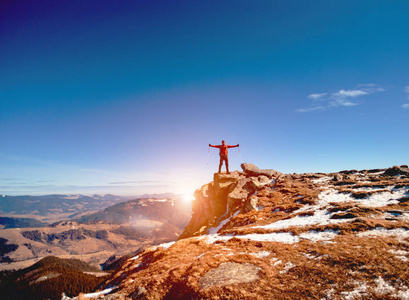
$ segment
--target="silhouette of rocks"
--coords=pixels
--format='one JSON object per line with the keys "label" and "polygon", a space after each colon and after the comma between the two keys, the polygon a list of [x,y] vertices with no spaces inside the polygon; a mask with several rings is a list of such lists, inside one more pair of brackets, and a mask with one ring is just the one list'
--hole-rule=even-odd
{"label": "silhouette of rocks", "polygon": [[409,168],[405,167],[405,165],[404,165],[400,167],[398,166],[394,166],[390,168],[387,169],[384,173],[384,175],[390,176],[403,175],[409,175]]}

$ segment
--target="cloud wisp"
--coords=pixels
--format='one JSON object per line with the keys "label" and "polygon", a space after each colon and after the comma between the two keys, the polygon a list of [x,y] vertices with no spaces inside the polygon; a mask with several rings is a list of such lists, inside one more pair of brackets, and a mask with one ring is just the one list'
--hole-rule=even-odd
{"label": "cloud wisp", "polygon": [[329,93],[320,93],[316,94],[311,94],[307,97],[314,100],[318,100],[326,96]]}
{"label": "cloud wisp", "polygon": [[354,89],[347,89],[349,90],[342,89],[336,92],[330,93],[316,93],[308,95],[308,98],[313,100],[310,106],[306,108],[302,108],[295,110],[298,112],[303,112],[320,111],[333,108],[340,107],[349,107],[358,105],[362,104],[361,97],[371,94],[384,91],[383,88],[375,84],[360,84]]}
{"label": "cloud wisp", "polygon": [[110,182],[109,184],[114,185],[123,184],[121,185],[132,184],[152,184],[150,183],[157,184],[159,182],[163,182],[161,181],[146,181],[140,180],[142,181],[131,181],[115,182]]}
{"label": "cloud wisp", "polygon": [[[404,89],[405,94],[406,92],[407,98],[408,100],[409,98],[409,86],[406,86]],[[404,103],[403,105],[402,103],[402,108],[407,109],[409,109],[409,103]]]}

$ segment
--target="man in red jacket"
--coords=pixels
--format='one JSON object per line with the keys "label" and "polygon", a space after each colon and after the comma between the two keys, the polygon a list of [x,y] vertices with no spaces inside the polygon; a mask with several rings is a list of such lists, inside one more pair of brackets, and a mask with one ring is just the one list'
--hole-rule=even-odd
{"label": "man in red jacket", "polygon": [[226,145],[224,139],[222,142],[222,145],[213,145],[209,144],[210,147],[219,148],[220,150],[220,154],[219,152],[220,158],[219,169],[218,173],[220,174],[221,172],[221,168],[224,160],[224,162],[225,162],[227,174],[230,174],[229,170],[228,161],[228,148],[240,147],[239,146],[239,144],[235,145]]}

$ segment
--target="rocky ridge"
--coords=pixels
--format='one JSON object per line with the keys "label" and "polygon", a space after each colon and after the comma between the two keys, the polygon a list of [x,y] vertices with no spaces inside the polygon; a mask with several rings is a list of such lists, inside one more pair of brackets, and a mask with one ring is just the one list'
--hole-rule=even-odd
{"label": "rocky ridge", "polygon": [[147,248],[124,262],[94,296],[101,299],[313,299],[409,299],[409,274],[406,269],[409,258],[409,170],[407,165],[385,169],[361,170],[349,170],[331,173],[282,174],[273,170],[261,170],[251,164],[242,164],[243,171],[230,174],[214,174],[214,180],[196,191],[192,219],[178,241]]}
{"label": "rocky ridge", "polygon": [[195,200],[192,204],[193,215],[189,224],[179,239],[191,236],[202,235],[200,234],[208,233],[208,229],[231,217],[234,212],[246,213],[253,210],[258,210],[258,197],[254,194],[265,186],[273,187],[277,179],[284,174],[273,170],[260,170],[257,166],[247,163],[242,164],[243,172],[236,171],[229,174],[221,173],[215,173],[213,181],[204,185],[194,193]]}

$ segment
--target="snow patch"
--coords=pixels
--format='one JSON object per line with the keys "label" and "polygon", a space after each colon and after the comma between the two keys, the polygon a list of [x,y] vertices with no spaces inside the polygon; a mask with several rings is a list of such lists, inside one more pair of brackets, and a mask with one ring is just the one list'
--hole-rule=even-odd
{"label": "snow patch", "polygon": [[409,259],[405,256],[408,256],[409,254],[409,252],[402,250],[389,250],[390,253],[395,254],[396,258],[397,258],[405,262],[409,261]]}
{"label": "snow patch", "polygon": [[262,251],[255,253],[251,253],[251,255],[253,255],[259,258],[265,258],[269,256],[271,252],[267,251]]}
{"label": "snow patch", "polygon": [[[318,196],[318,203],[315,205],[306,205],[292,213],[293,217],[289,219],[280,220],[270,224],[258,226],[254,226],[254,228],[275,229],[281,229],[288,228],[292,226],[299,226],[299,227],[311,225],[324,225],[344,223],[350,221],[347,219],[331,219],[332,214],[327,210],[327,206],[332,203],[355,202],[370,207],[380,207],[392,204],[397,204],[399,199],[405,196],[407,192],[407,188],[401,188],[390,191],[377,193],[370,195],[366,198],[362,199],[357,199],[352,197],[352,193],[341,193],[337,190],[333,189],[329,189],[320,193]],[[315,212],[311,215],[304,215],[300,216],[299,214],[305,212]]]}
{"label": "snow patch", "polygon": [[255,241],[281,242],[291,244],[297,242],[299,242],[299,238],[297,236],[293,236],[292,233],[285,232],[285,233],[281,232],[279,233],[257,234],[235,235],[228,235],[224,236],[217,234],[206,235],[198,237],[198,239],[204,239],[208,244],[212,244],[216,242],[225,241],[229,240],[233,238],[245,239],[249,239]]}
{"label": "snow patch", "polygon": [[[320,201],[319,202],[320,205],[328,204],[332,202],[338,203],[343,202],[355,202],[364,205],[368,207],[380,207],[399,203],[398,199],[405,197],[408,191],[407,187],[396,189],[390,188],[384,188],[381,190],[390,189],[390,191],[386,191],[372,194],[363,199],[357,199],[352,197],[352,193],[341,193],[334,189],[330,189],[321,193],[318,197]],[[360,189],[355,189],[358,191]]]}
{"label": "snow patch", "polygon": [[296,214],[304,211],[315,210],[314,215],[305,215],[301,216],[297,215],[294,217],[289,219],[283,220],[278,221],[270,224],[265,225],[255,226],[252,228],[276,229],[281,229],[288,228],[292,226],[297,226],[301,227],[311,225],[320,225],[337,224],[341,223],[348,222],[348,220],[338,219],[331,219],[332,214],[325,209],[323,210],[319,209],[320,207],[315,205],[311,206],[307,205],[303,210],[303,208],[296,211],[292,214]]}
{"label": "snow patch", "polygon": [[376,285],[377,285],[374,290],[375,290],[376,293],[383,295],[391,293],[395,293],[395,288],[387,283],[382,277],[378,277],[375,281]]}
{"label": "snow patch", "polygon": [[328,182],[332,180],[332,178],[327,176],[326,176],[324,177],[323,177],[316,179],[311,180],[313,183],[318,184],[323,184]]}
{"label": "snow patch", "polygon": [[299,235],[301,239],[307,239],[315,242],[318,241],[329,241],[335,238],[339,233],[339,231],[330,230],[326,230],[322,232],[315,231],[311,231],[303,233],[302,233]]}
{"label": "snow patch", "polygon": [[149,199],[150,204],[151,203],[158,202],[166,202],[169,200],[167,199]]}
{"label": "snow patch", "polygon": [[[101,291],[92,293],[84,294],[83,293],[82,298],[94,298],[108,294],[113,291],[113,290],[117,288],[117,286],[113,286]],[[71,298],[67,296],[63,293],[62,296],[62,300],[77,300],[79,299],[79,295],[78,297]]]}
{"label": "snow patch", "polygon": [[386,237],[396,236],[400,240],[407,238],[409,238],[409,230],[405,228],[385,229],[387,228],[381,227],[375,227],[377,228],[367,231],[361,232],[356,235],[359,237],[363,237],[384,236],[388,236]]}
{"label": "snow patch", "polygon": [[342,299],[347,300],[365,299],[365,296],[367,296],[367,293],[368,287],[365,282],[358,282],[358,281],[354,283],[356,286],[354,290],[346,292],[341,292],[342,298]]}
{"label": "snow patch", "polygon": [[282,270],[278,273],[283,274],[289,272],[287,271],[294,267],[297,266],[291,263],[292,262],[287,262],[284,267],[284,270]]}
{"label": "snow patch", "polygon": [[223,226],[229,222],[231,218],[238,215],[240,211],[236,211],[233,215],[226,219],[220,222],[218,226],[216,227],[212,227],[208,229],[208,233],[212,235],[213,234],[217,234],[217,233]]}
{"label": "snow patch", "polygon": [[157,246],[157,247],[161,247],[165,249],[166,249],[170,248],[174,243],[175,245],[175,241],[172,242],[164,243]]}

